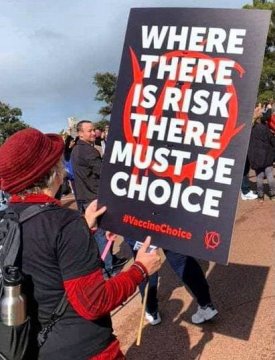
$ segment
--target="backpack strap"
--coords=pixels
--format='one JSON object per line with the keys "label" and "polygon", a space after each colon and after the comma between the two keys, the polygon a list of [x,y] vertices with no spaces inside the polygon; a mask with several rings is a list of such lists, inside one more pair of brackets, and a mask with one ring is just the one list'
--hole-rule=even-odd
{"label": "backpack strap", "polygon": [[[52,329],[56,322],[58,322],[66,311],[68,303],[65,291],[60,301],[52,313],[49,320],[46,324],[38,334],[37,338],[39,347],[41,347],[45,342],[47,340],[48,334]],[[42,205],[32,205],[30,206],[20,213],[20,218],[19,220],[20,224],[28,220],[42,212],[43,212],[59,208],[54,204],[47,203]]]}
{"label": "backpack strap", "polygon": [[22,223],[43,212],[51,210],[57,208],[57,206],[53,204],[45,203],[47,204],[39,205],[38,204],[32,205],[23,210],[19,215],[19,222]]}
{"label": "backpack strap", "polygon": [[[4,237],[9,233],[9,239],[6,243],[5,247],[0,254],[0,271],[6,265],[13,265],[18,255],[19,250],[21,241],[20,240],[20,229],[18,225],[28,220],[42,212],[55,208],[55,205],[51,204],[46,204],[40,205],[37,204],[29,206],[20,213],[16,211],[11,207],[6,208],[1,215],[1,218],[6,221],[1,223],[1,227],[0,242],[1,242],[3,235]],[[0,279],[1,277],[1,271],[0,273]]]}
{"label": "backpack strap", "polygon": [[0,242],[1,246],[0,257],[0,278],[2,278],[2,273],[4,265],[13,265],[17,256],[19,250],[20,244],[20,232],[18,224],[18,215],[13,211],[7,211],[10,209],[5,209],[1,215],[0,224]]}
{"label": "backpack strap", "polygon": [[37,338],[38,344],[39,348],[40,347],[44,344],[48,337],[49,332],[51,332],[53,327],[61,318],[64,314],[68,306],[68,303],[66,294],[65,291],[60,301],[55,309],[51,315],[50,319],[47,323],[38,334]]}
{"label": "backpack strap", "polygon": [[[47,203],[42,205],[37,204],[29,206],[25,209],[19,214],[11,208],[5,209],[5,213],[4,217],[11,219],[21,224],[27,221],[40,213],[59,208],[55,204]],[[51,315],[49,320],[47,323],[38,334],[38,342],[40,348],[47,339],[49,333],[52,329],[56,322],[60,320],[67,308],[68,303],[65,291],[63,296]],[[12,256],[16,259],[19,249],[20,244],[14,244],[14,251],[12,251]],[[0,359],[1,360],[1,355]]]}

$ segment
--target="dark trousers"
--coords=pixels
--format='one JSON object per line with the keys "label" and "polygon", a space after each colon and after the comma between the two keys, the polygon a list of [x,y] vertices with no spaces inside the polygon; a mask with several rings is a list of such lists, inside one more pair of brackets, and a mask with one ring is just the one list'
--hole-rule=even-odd
{"label": "dark trousers", "polygon": [[171,250],[164,250],[165,255],[167,260],[171,267],[178,276],[189,289],[190,290],[200,306],[204,306],[211,303],[211,299],[209,290],[209,286],[206,279],[204,274],[199,264],[194,258],[170,251]]}
{"label": "dark trousers", "polygon": [[[171,250],[164,250],[165,255],[167,260],[171,267],[180,279],[190,290],[200,306],[204,306],[211,303],[211,299],[209,290],[209,286],[206,279],[204,274],[198,262],[194,258],[170,251]],[[158,272],[149,277],[149,285],[147,302],[146,311],[152,314],[158,311],[158,300],[157,296],[158,276]],[[128,244],[131,248],[135,259],[137,252],[133,250],[135,242],[134,240],[127,238],[123,238]],[[143,282],[139,287],[142,298],[144,297],[144,293],[146,282]]]}
{"label": "dark trousers", "polygon": [[243,177],[241,185],[241,190],[244,195],[245,195],[250,192],[251,188],[250,187],[249,178],[248,180],[248,175],[250,168],[250,164],[247,156],[246,158],[245,166],[244,170]]}

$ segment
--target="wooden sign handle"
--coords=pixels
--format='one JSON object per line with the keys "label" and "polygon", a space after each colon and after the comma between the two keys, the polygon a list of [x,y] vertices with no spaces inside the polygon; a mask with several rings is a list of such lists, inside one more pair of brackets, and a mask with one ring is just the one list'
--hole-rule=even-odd
{"label": "wooden sign handle", "polygon": [[141,315],[139,327],[137,337],[136,345],[139,346],[141,342],[142,333],[144,321],[145,312],[147,300],[148,294],[149,283],[147,282],[145,289],[143,301],[143,303]]}

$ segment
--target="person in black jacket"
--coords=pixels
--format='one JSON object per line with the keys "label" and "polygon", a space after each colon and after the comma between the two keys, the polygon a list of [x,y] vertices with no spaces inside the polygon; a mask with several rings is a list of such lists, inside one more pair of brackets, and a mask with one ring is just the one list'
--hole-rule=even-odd
{"label": "person in black jacket", "polygon": [[257,178],[257,185],[258,199],[263,202],[264,198],[264,189],[263,185],[264,177],[266,176],[268,182],[269,188],[269,195],[271,200],[275,200],[275,182],[273,174],[273,150],[272,135],[267,125],[265,117],[260,118],[262,119],[257,119],[254,124],[252,129],[248,153],[248,156],[250,163],[252,169],[255,170]]}
{"label": "person in black jacket", "polygon": [[[91,121],[87,120],[82,120],[77,125],[77,130],[79,138],[71,153],[71,159],[74,175],[77,205],[80,212],[83,213],[87,207],[93,200],[97,198],[99,185],[101,166],[102,161],[101,156],[95,145],[95,128]],[[114,275],[118,270],[120,268],[125,265],[128,259],[124,258],[119,258],[112,254],[112,247],[111,250],[107,255],[105,259],[105,270],[109,276]],[[99,228],[95,234],[95,238],[98,244],[101,253],[103,252],[107,242],[105,231]]]}
{"label": "person in black jacket", "polygon": [[74,173],[76,192],[76,197],[78,208],[82,213],[90,202],[97,198],[101,166],[101,158],[100,154],[94,146],[95,136],[95,130],[93,124],[89,121],[82,120],[77,125],[77,130],[79,135],[79,139],[77,143],[73,148],[71,155],[71,160]]}
{"label": "person in black jacket", "polygon": [[[31,320],[31,325],[29,346],[23,360],[121,360],[126,359],[120,349],[118,341],[113,333],[110,312],[133,295],[138,285],[160,268],[161,258],[157,251],[146,252],[151,242],[148,236],[135,261],[129,269],[106,281],[103,277],[98,248],[91,230],[95,224],[96,217],[106,211],[106,206],[96,211],[96,202],[91,203],[82,216],[75,210],[62,207],[60,202],[53,197],[62,183],[64,174],[62,158],[64,147],[63,139],[58,134],[44,134],[35,129],[28,128],[12,134],[0,148],[0,189],[10,195],[8,200],[10,208],[19,213],[34,205],[42,207],[41,211],[21,225],[21,246],[18,262],[24,276],[23,291],[26,295],[27,313]],[[66,310],[56,320],[50,321],[52,314],[66,293],[67,305]],[[48,334],[44,344],[39,349],[37,335],[41,328]],[[4,339],[0,338],[0,359],[7,359],[2,356]],[[2,204],[7,201],[1,197]]]}

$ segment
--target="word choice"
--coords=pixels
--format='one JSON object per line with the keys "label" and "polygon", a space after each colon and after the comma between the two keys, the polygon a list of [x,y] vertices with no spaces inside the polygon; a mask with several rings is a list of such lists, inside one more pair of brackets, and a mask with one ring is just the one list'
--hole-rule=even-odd
{"label": "word choice", "polygon": [[222,191],[211,189],[204,189],[198,186],[191,186],[184,188],[181,183],[175,183],[171,186],[168,181],[162,179],[158,179],[149,183],[149,177],[143,176],[139,179],[137,175],[130,175],[124,172],[116,172],[111,179],[111,191],[117,196],[122,197],[126,196],[129,198],[133,199],[137,197],[138,201],[145,201],[147,197],[154,205],[163,205],[169,202],[169,206],[173,208],[178,208],[179,204],[187,211],[192,213],[196,213],[200,212],[204,215],[215,217],[219,217],[219,200],[222,196]]}

